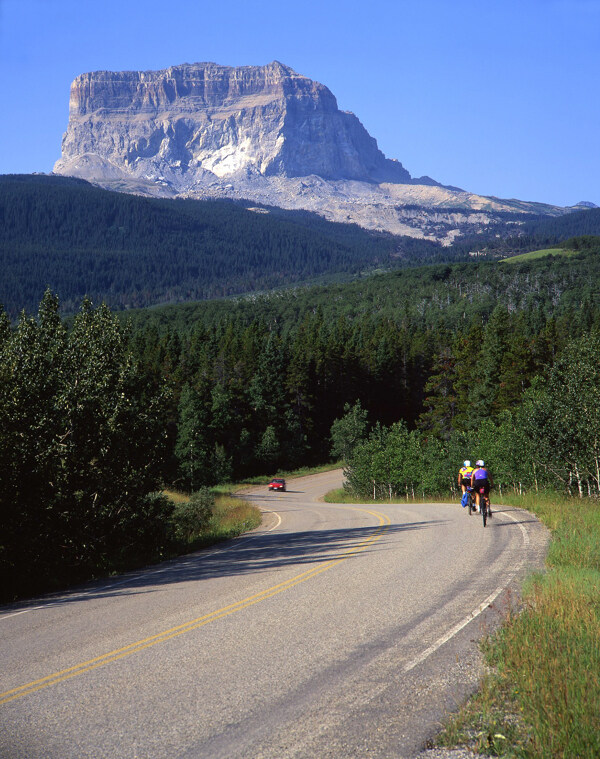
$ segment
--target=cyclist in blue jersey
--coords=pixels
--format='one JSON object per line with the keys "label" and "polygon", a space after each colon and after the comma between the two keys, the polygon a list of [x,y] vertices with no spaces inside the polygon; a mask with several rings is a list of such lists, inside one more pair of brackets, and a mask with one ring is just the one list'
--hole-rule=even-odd
{"label": "cyclist in blue jersey", "polygon": [[489,470],[486,468],[483,460],[480,459],[476,461],[476,466],[472,473],[471,481],[475,494],[477,511],[480,511],[480,496],[482,489],[485,496],[489,496],[490,488],[493,487],[493,481]]}

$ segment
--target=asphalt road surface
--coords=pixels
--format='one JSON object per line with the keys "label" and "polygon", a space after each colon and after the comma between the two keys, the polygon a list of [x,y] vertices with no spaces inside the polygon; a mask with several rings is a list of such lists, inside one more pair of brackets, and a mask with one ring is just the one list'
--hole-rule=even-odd
{"label": "asphalt road surface", "polygon": [[158,566],[43,599],[0,609],[0,756],[9,759],[175,759],[256,759],[380,757],[415,757],[443,720],[476,685],[481,665],[477,641],[498,623],[514,596],[517,583],[529,567],[542,566],[547,539],[545,529],[528,513],[500,506],[487,527],[456,504],[329,505],[317,500],[324,492],[342,483],[340,471],[291,480],[286,494],[270,494],[266,487],[254,489],[248,497],[266,511],[261,529],[237,540]]}

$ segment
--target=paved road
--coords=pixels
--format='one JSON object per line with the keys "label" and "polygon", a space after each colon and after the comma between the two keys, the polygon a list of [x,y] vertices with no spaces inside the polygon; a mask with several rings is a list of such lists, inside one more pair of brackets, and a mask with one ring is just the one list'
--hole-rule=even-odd
{"label": "paved road", "polygon": [[478,516],[469,517],[459,505],[327,505],[316,499],[341,481],[340,471],[293,480],[287,494],[269,494],[266,488],[255,489],[248,497],[267,511],[260,530],[210,551],[33,603],[0,609],[0,756],[5,758],[234,759],[413,757],[438,727],[443,714],[474,688],[480,665],[476,640],[496,623],[525,567],[542,564],[547,534],[529,514],[511,509],[500,510],[485,530]]}

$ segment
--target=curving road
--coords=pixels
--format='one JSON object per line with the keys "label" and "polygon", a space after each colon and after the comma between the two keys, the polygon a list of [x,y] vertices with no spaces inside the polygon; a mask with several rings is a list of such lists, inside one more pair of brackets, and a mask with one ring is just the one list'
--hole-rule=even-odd
{"label": "curving road", "polygon": [[12,759],[64,759],[285,758],[415,757],[446,714],[475,687],[481,664],[476,641],[498,622],[525,570],[542,565],[548,536],[529,513],[507,508],[498,511],[487,528],[457,505],[326,505],[317,498],[342,482],[341,471],[290,480],[287,494],[269,494],[265,487],[253,489],[247,497],[266,511],[261,529],[228,544],[165,564],[35,602],[0,609],[0,756]]}

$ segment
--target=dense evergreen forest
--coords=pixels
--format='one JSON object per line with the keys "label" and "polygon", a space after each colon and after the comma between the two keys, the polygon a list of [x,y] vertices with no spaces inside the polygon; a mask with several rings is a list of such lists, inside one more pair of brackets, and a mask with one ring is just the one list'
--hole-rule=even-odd
{"label": "dense evergreen forest", "polygon": [[215,476],[215,462],[236,476],[325,460],[330,452],[330,426],[358,401],[373,425],[388,426],[399,420],[439,441],[448,441],[454,432],[468,432],[477,423],[518,407],[537,375],[546,375],[566,346],[598,329],[600,322],[600,238],[588,239],[587,248],[574,257],[554,257],[518,264],[485,262],[431,266],[383,275],[344,285],[302,289],[246,299],[159,308],[130,314],[136,355],[149,372],[168,381],[173,392],[171,435],[176,444],[170,477],[191,488]]}
{"label": "dense evergreen forest", "polygon": [[335,224],[307,212],[284,211],[276,208],[249,210],[252,204],[229,201],[160,200],[110,192],[73,178],[37,175],[0,176],[0,301],[12,319],[24,308],[33,312],[47,287],[60,294],[62,312],[75,312],[84,295],[118,309],[229,296],[318,281],[346,281],[376,270],[390,270],[432,262],[468,260],[471,251],[484,249],[490,257],[533,249],[576,235],[600,233],[600,209],[575,212],[556,219],[509,214],[498,214],[499,221],[489,233],[457,240],[454,246],[445,248],[433,242],[369,232],[354,225]]}
{"label": "dense evergreen forest", "polygon": [[159,200],[106,191],[81,180],[51,176],[0,176],[0,300],[12,318],[23,308],[34,311],[46,287],[61,294],[61,309],[74,312],[85,295],[119,309],[152,304],[228,296],[232,294],[269,289],[335,275],[348,278],[375,267],[392,268],[412,259],[438,260],[443,252],[439,246],[429,242],[368,232],[356,226],[330,223],[314,214],[271,209],[263,214],[247,209],[244,204],[230,201]]}

